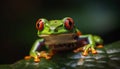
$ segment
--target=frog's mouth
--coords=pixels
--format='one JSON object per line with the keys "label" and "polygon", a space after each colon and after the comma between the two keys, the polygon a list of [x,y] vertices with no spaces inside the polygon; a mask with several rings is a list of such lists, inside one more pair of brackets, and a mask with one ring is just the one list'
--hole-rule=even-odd
{"label": "frog's mouth", "polygon": [[54,45],[63,44],[76,43],[76,40],[74,39],[76,35],[75,33],[69,33],[65,34],[58,34],[44,35],[39,35],[39,37],[41,37],[45,39],[45,44],[47,45],[51,45],[56,44]]}

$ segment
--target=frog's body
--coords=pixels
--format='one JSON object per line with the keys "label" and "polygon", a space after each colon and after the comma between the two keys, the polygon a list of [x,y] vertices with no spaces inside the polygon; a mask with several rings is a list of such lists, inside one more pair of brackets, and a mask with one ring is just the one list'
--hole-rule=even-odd
{"label": "frog's body", "polygon": [[76,34],[73,33],[70,33],[66,34],[60,34],[45,36],[43,36],[41,37],[45,39],[45,45],[48,46],[49,49],[56,50],[56,51],[69,50],[75,48],[76,48],[76,44],[77,40],[74,39],[74,35]]}
{"label": "frog's body", "polygon": [[[55,53],[55,52],[59,51],[63,51],[72,50],[75,52],[83,51],[83,55],[88,55],[88,51],[90,51],[94,54],[96,54],[97,53],[95,49],[95,47],[97,44],[101,45],[103,41],[102,40],[99,36],[94,36],[90,34],[86,35],[82,35],[80,31],[74,26],[74,22],[72,18],[68,17],[65,18],[61,20],[53,20],[49,21],[45,19],[39,19],[36,23],[36,27],[38,30],[38,36],[41,38],[37,40],[36,41],[33,46],[30,52],[30,56],[25,57],[25,59],[30,59],[28,58],[33,57],[35,62],[36,62],[40,61],[40,57],[45,57],[46,59],[50,59]],[[40,51],[40,49],[38,48],[44,47],[45,45],[48,50],[48,52],[44,51]]]}

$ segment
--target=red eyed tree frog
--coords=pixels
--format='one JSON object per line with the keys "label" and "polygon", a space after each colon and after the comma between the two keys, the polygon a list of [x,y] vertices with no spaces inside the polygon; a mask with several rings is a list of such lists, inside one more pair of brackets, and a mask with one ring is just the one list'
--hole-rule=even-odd
{"label": "red eyed tree frog", "polygon": [[[93,52],[91,53],[95,54],[98,52],[94,49],[97,47],[103,47],[103,40],[98,36],[94,35],[94,36],[90,34],[84,35],[82,35],[80,31],[77,28],[74,23],[73,19],[70,17],[66,17],[61,20],[52,20],[48,21],[47,19],[42,18],[38,19],[38,21],[36,23],[36,28],[38,29],[38,33],[37,33],[40,38],[37,40],[35,42],[32,47],[30,51],[30,55],[25,57],[25,59],[30,59],[31,57],[35,59],[34,60],[35,62],[39,62],[41,57],[43,57],[47,59],[50,59],[56,52],[60,52],[64,51],[71,50],[74,52],[78,52],[82,51],[83,52],[82,55],[87,56],[89,52]],[[46,47],[47,49],[47,51],[42,51],[41,49],[42,47]]]}

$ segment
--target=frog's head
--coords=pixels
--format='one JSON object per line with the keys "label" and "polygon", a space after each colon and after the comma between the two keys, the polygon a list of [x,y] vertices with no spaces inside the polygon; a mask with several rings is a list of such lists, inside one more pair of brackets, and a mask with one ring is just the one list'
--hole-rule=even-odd
{"label": "frog's head", "polygon": [[38,35],[45,35],[58,34],[71,33],[75,32],[74,29],[74,23],[73,19],[69,17],[66,17],[61,20],[52,20],[48,21],[48,20],[43,18],[39,19],[38,20],[36,23],[36,27],[38,30]]}

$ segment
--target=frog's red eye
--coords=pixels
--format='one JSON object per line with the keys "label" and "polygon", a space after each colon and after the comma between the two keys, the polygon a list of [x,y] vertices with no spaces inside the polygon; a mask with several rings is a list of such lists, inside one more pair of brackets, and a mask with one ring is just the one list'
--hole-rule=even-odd
{"label": "frog's red eye", "polygon": [[73,29],[74,25],[73,19],[71,18],[66,18],[64,21],[64,25],[66,29],[70,30]]}
{"label": "frog's red eye", "polygon": [[36,23],[36,28],[40,31],[42,31],[44,27],[44,21],[41,19],[39,19]]}

